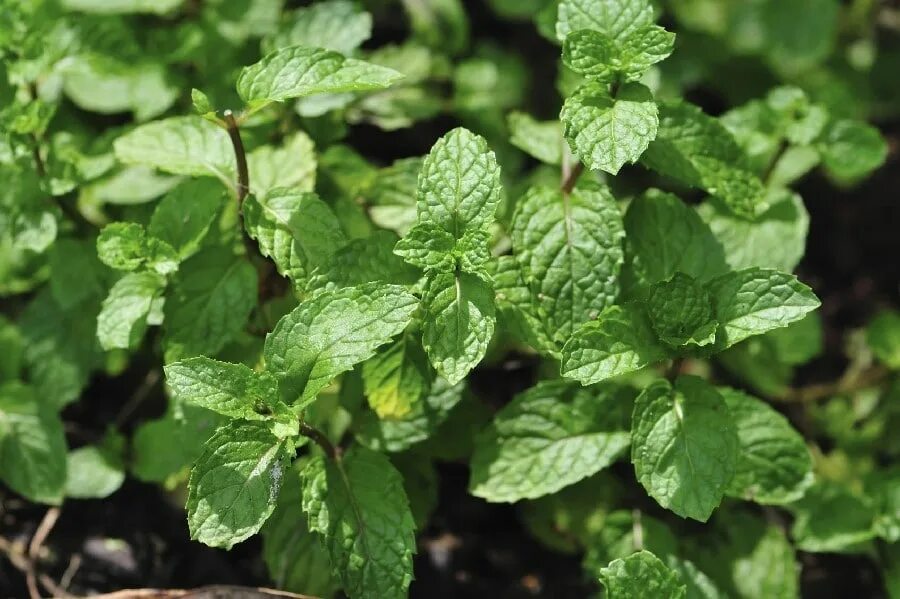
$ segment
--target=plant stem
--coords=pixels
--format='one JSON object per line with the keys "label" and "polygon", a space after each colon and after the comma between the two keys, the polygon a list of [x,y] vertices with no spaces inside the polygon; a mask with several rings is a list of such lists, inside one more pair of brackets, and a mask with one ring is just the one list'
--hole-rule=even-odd
{"label": "plant stem", "polygon": [[37,174],[40,179],[44,179],[46,175],[46,170],[44,162],[40,152],[40,146],[38,137],[33,133],[31,133],[32,149],[32,153]]}
{"label": "plant stem", "polygon": [[323,432],[311,426],[304,422],[301,422],[300,427],[300,434],[301,434],[309,438],[319,445],[330,459],[337,460],[340,456],[340,449],[335,447],[328,439]]}
{"label": "plant stem", "polygon": [[564,159],[563,166],[563,177],[561,185],[561,190],[564,195],[569,195],[572,191],[579,177],[582,173],[584,169],[584,165],[580,161],[570,168]]}
{"label": "plant stem", "polygon": [[790,389],[781,395],[772,398],[779,401],[788,402],[809,403],[841,394],[850,393],[875,386],[889,377],[891,371],[880,365],[876,365],[856,374],[846,374],[836,381],[814,384],[798,388]]}
{"label": "plant stem", "polygon": [[242,203],[249,191],[249,175],[246,155],[238,124],[231,110],[225,110],[223,114],[226,125],[226,129],[231,140],[234,149],[237,165],[237,171],[238,179],[236,188],[239,213],[242,213]]}

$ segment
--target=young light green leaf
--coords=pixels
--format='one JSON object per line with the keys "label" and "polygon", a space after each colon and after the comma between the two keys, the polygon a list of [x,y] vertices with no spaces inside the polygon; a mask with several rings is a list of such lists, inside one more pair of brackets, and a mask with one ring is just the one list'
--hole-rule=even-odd
{"label": "young light green leaf", "polygon": [[125,465],[124,461],[125,439],[119,434],[107,434],[106,438],[99,445],[88,445],[69,452],[67,458],[66,497],[77,498],[106,498],[120,488],[125,479]]}
{"label": "young light green leaf", "polygon": [[445,135],[436,142],[422,164],[417,186],[418,222],[428,222],[441,227],[456,239],[460,239],[467,228],[483,228],[493,222],[495,212],[500,199],[500,170],[493,152],[489,148],[485,139],[464,128],[456,128]]}
{"label": "young light green leaf", "polygon": [[749,170],[747,158],[730,133],[718,120],[703,113],[701,109],[686,102],[669,102],[660,105],[658,134],[642,157],[642,162],[650,168],[690,186],[698,187],[719,198],[737,215],[744,218],[753,218],[766,210],[765,189],[761,181]]}
{"label": "young light green leaf", "polygon": [[656,25],[648,25],[633,32],[619,42],[598,31],[588,29],[574,31],[566,37],[563,47],[563,61],[573,71],[604,83],[610,82],[620,76],[624,82],[637,81],[653,65],[667,58],[673,52],[675,35]]}
{"label": "young light green leaf", "polygon": [[303,283],[315,267],[325,265],[339,248],[346,244],[346,236],[331,208],[312,192],[299,192],[291,189],[275,188],[265,197],[248,196],[243,203],[244,223],[249,235],[259,242],[260,252],[265,256],[272,258],[281,274],[287,276],[297,284]]}
{"label": "young light green leaf", "polygon": [[792,506],[795,518],[791,530],[791,534],[799,550],[810,552],[851,552],[858,551],[862,544],[875,538],[876,534],[875,524],[876,512],[871,498],[860,494],[841,484],[828,481],[822,481],[815,484],[808,489],[801,500]]}
{"label": "young light green leaf", "polygon": [[596,320],[587,322],[572,335],[562,348],[561,375],[574,379],[585,385],[596,383],[612,377],[635,371],[665,359],[668,355],[667,351],[658,341],[647,316],[639,306],[627,304],[610,306],[603,310]]}
{"label": "young light green leaf", "polygon": [[640,280],[650,284],[670,279],[678,271],[702,281],[706,281],[728,270],[722,248],[707,225],[698,217],[696,213],[676,196],[656,190],[650,190],[630,203],[624,218],[626,241],[632,260],[632,267]]}
{"label": "young light green leaf", "polygon": [[888,154],[888,146],[878,129],[865,123],[851,120],[841,120],[833,123],[828,129],[818,143],[819,150],[822,156],[823,163],[828,172],[839,181],[851,183],[863,178],[883,164]]}
{"label": "young light green leaf", "polygon": [[560,117],[564,127],[564,135],[573,153],[581,159],[590,170],[601,170],[616,175],[625,163],[633,163],[637,161],[657,134],[658,119],[657,108],[649,89],[638,82],[622,85],[614,99],[604,85],[586,83],[565,101]]}
{"label": "young light green leaf", "polygon": [[380,227],[391,229],[402,235],[410,229],[416,220],[416,191],[418,174],[421,170],[423,159],[416,157],[397,160],[391,165],[381,169],[376,173],[364,196],[371,205],[369,212],[373,223]]}
{"label": "young light green leaf", "polygon": [[114,147],[116,158],[126,164],[147,165],[174,174],[194,176],[214,176],[230,186],[235,178],[235,156],[226,130],[198,116],[172,117],[142,125],[115,140]]}
{"label": "young light green leaf", "polygon": [[627,399],[613,389],[584,389],[574,382],[558,380],[543,382],[519,395],[496,414],[490,425],[477,437],[471,463],[470,493],[493,502],[512,502],[540,497],[557,491],[596,473],[609,465],[625,452],[630,442],[628,424]]}
{"label": "young light green leaf", "polygon": [[648,0],[561,0],[558,8],[556,28],[557,39],[562,42],[571,32],[584,29],[591,29],[602,33],[617,41],[624,39],[640,28],[653,24],[654,20],[653,8]]}
{"label": "young light green leaf", "polygon": [[719,325],[717,344],[724,349],[749,337],[782,327],[801,319],[808,313],[819,307],[820,302],[809,287],[801,283],[792,275],[768,269],[751,268],[722,275],[712,280],[708,286]]}
{"label": "young light green leaf", "polygon": [[438,225],[430,222],[424,222],[414,225],[395,246],[394,253],[402,258],[408,263],[424,270],[452,271],[455,266],[453,251],[456,244],[456,240],[453,235]]}
{"label": "young light green leaf", "polygon": [[88,13],[109,14],[142,13],[165,14],[174,10],[184,2],[184,0],[62,0],[61,5],[68,10],[80,11]]}
{"label": "young light green leaf", "polygon": [[268,370],[279,379],[283,400],[298,408],[305,407],[314,401],[317,395],[333,378],[374,355],[377,348],[405,329],[418,305],[417,299],[398,286],[382,284],[367,284],[322,293],[302,303],[279,321],[266,339],[264,354]]}
{"label": "young light green leaf", "polygon": [[647,310],[654,330],[661,340],[674,346],[692,345],[703,346],[713,342],[718,324],[714,318],[713,309],[709,295],[704,288],[691,277],[678,271],[670,280],[653,284],[646,297]]}
{"label": "young light green leaf", "polygon": [[900,315],[895,311],[883,311],[876,315],[870,322],[866,329],[866,340],[875,357],[890,368],[896,370],[900,369]]}
{"label": "young light green leaf", "polygon": [[265,424],[257,422],[234,421],[221,426],[206,443],[203,453],[192,468],[186,505],[191,538],[211,546],[228,549],[259,531],[274,509],[289,458],[288,444],[271,433]]}
{"label": "young light green leaf", "polygon": [[253,108],[258,108],[268,103],[317,94],[377,90],[386,88],[403,78],[402,74],[394,70],[356,59],[348,58],[337,52],[313,47],[293,46],[274,51],[255,64],[244,68],[238,77],[237,90],[241,98]]}
{"label": "young light green leaf", "polygon": [[204,408],[235,419],[265,421],[276,415],[284,415],[277,382],[273,376],[266,372],[257,372],[244,365],[217,361],[203,356],[199,356],[165,365],[166,382],[177,400]]}
{"label": "young light green leaf", "polygon": [[281,48],[296,46],[318,47],[349,55],[371,36],[372,18],[368,12],[361,11],[358,5],[348,0],[327,0],[286,13],[288,18],[277,31],[263,40],[263,52],[268,53]]}
{"label": "young light green leaf", "polygon": [[508,115],[507,124],[510,131],[510,143],[540,161],[552,165],[560,165],[562,158],[564,141],[559,121],[538,121],[526,113],[514,111]]}
{"label": "young light green leaf", "polygon": [[335,571],[348,595],[354,599],[388,599],[405,597],[412,578],[412,556],[415,551],[414,524],[401,476],[385,456],[359,446],[351,448],[338,462],[319,456],[313,457],[301,472],[303,509],[309,517],[309,528],[322,538]]}
{"label": "young light green leaf", "polygon": [[401,418],[381,419],[372,411],[364,411],[354,416],[353,424],[356,437],[359,442],[373,450],[394,453],[403,451],[428,438],[446,421],[451,411],[462,400],[465,387],[463,382],[451,385],[443,378],[434,378],[428,392],[419,402],[413,403],[409,412]]}
{"label": "young light green leaf", "polygon": [[275,510],[261,530],[263,545],[262,555],[268,569],[269,575],[276,587],[290,592],[309,593],[324,597],[332,596],[338,589],[338,581],[333,577],[331,562],[317,535],[309,530],[306,515],[302,509],[302,492],[298,467],[300,459],[286,472]]}
{"label": "young light green leaf", "polygon": [[297,131],[287,138],[280,147],[261,146],[254,149],[247,156],[251,193],[259,197],[266,197],[276,188],[290,188],[296,191],[311,192],[315,188],[317,164],[314,143],[304,131]]}
{"label": "young light green leaf", "polygon": [[147,231],[150,237],[160,240],[173,248],[181,261],[199,251],[202,240],[227,200],[225,190],[219,182],[208,179],[195,179],[186,181],[166,194],[156,207],[151,218]]}
{"label": "young light green leaf", "polygon": [[402,419],[410,414],[415,404],[419,403],[431,387],[432,375],[425,355],[418,340],[408,334],[404,334],[397,341],[383,349],[363,364],[362,373],[365,393],[369,404],[381,419]]}
{"label": "young light green leaf", "polygon": [[199,355],[215,355],[242,330],[257,300],[257,277],[254,269],[249,262],[213,248],[197,254],[183,263],[166,299],[166,312],[164,344],[166,362]]}
{"label": "young light green leaf", "polygon": [[653,554],[643,550],[623,559],[616,559],[600,572],[600,581],[604,588],[608,599],[630,599],[658,597],[665,597],[669,599],[684,599],[686,595],[686,587],[681,581],[677,573],[671,570]]}
{"label": "young light green leaf", "polygon": [[176,270],[178,265],[178,256],[174,248],[167,243],[156,238],[148,236],[143,226],[137,223],[115,222],[104,227],[97,238],[97,253],[100,260],[106,265],[118,270],[135,271],[142,267],[148,267],[163,275],[170,274]]}
{"label": "young light green leaf", "polygon": [[725,252],[725,260],[733,271],[752,267],[771,268],[786,272],[792,272],[804,255],[809,224],[809,215],[799,195],[784,191],[769,194],[767,202],[771,207],[752,221],[737,216],[720,201],[713,197],[697,207],[697,211],[713,233]]}
{"label": "young light green leaf", "polygon": [[309,285],[317,287],[332,285],[339,287],[355,286],[375,282],[412,285],[419,279],[421,272],[401,259],[393,251],[398,241],[397,235],[390,231],[376,230],[369,236],[352,240],[332,255],[329,261],[317,270],[317,275]]}
{"label": "young light green leaf", "polygon": [[602,310],[613,303],[619,294],[618,279],[624,256],[622,245],[624,234],[621,214],[613,196],[606,189],[576,189],[569,195],[555,189],[536,187],[531,189],[519,203],[510,235],[525,278],[536,295],[535,303],[546,320],[546,327],[560,343],[569,337],[585,322],[596,318]]}
{"label": "young light green leaf", "polygon": [[51,404],[36,394],[32,388],[18,381],[11,381],[0,385],[0,479],[13,490],[34,502],[56,504],[62,501],[66,478],[66,446],[62,422]]}
{"label": "young light green leaf", "polygon": [[635,402],[632,424],[632,460],[638,480],[659,504],[682,517],[706,522],[723,497],[734,475],[738,460],[739,441],[733,419],[724,400],[714,387],[699,377],[683,375],[676,380],[674,387],[664,380],[658,380],[646,388]]}
{"label": "young light green leaf", "polygon": [[459,382],[476,366],[484,356],[494,331],[495,323],[494,294],[492,288],[479,277],[466,273],[440,272],[429,277],[423,301],[426,317],[423,324],[423,343],[431,363],[437,372],[452,384]]}
{"label": "young light green leaf", "polygon": [[120,349],[127,349],[135,347],[143,336],[148,323],[147,319],[153,305],[163,294],[166,284],[165,278],[155,272],[144,271],[126,274],[114,284],[104,302],[97,320],[97,336],[103,350]]}
{"label": "young light green leaf", "polygon": [[811,456],[803,438],[790,424],[786,418],[762,401],[733,389],[721,387],[717,389],[724,399],[735,423],[739,444],[739,451],[735,474],[726,491],[729,495],[762,504],[783,505],[798,500],[813,481]]}

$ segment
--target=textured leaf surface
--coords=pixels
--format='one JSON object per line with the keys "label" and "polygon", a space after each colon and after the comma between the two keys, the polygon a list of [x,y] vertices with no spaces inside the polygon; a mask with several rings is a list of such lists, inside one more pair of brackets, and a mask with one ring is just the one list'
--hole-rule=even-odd
{"label": "textured leaf surface", "polygon": [[153,269],[162,274],[169,274],[177,269],[178,256],[174,248],[159,239],[148,236],[143,226],[137,223],[117,222],[104,226],[97,239],[97,253],[100,260],[106,265],[119,270],[133,271],[145,266]]}
{"label": "textured leaf surface", "polygon": [[314,142],[302,130],[294,133],[279,147],[259,146],[247,155],[251,192],[260,197],[265,197],[276,188],[290,188],[296,191],[310,192],[315,186],[317,165]]}
{"label": "textured leaf surface", "polygon": [[739,442],[734,421],[722,396],[704,380],[694,376],[680,376],[673,387],[667,381],[657,381],[645,389],[635,402],[632,424],[632,460],[638,480],[659,504],[681,516],[705,522],[719,504],[734,475],[738,459]]}
{"label": "textured leaf surface", "polygon": [[185,116],[168,118],[142,125],[115,140],[114,147],[116,158],[126,164],[146,165],[174,174],[194,176],[215,176],[228,185],[233,184],[235,169],[235,157],[228,135],[225,130],[198,116]]}
{"label": "textured leaf surface", "polygon": [[363,598],[382,599],[405,597],[412,578],[412,556],[415,551],[414,525],[402,478],[386,457],[363,447],[352,447],[338,463],[319,456],[315,457],[302,470],[303,508],[309,518],[309,528],[321,536],[336,572],[349,596],[355,599]]}
{"label": "textured leaf surface", "polygon": [[244,202],[244,222],[249,235],[259,242],[260,252],[274,261],[280,273],[299,283],[305,280],[315,267],[325,264],[346,242],[346,237],[337,218],[331,208],[313,192],[298,192],[290,189],[276,188],[263,198],[248,196]]}
{"label": "textured leaf surface", "polygon": [[429,279],[423,301],[426,317],[423,324],[423,343],[431,363],[437,372],[452,384],[459,382],[476,366],[484,356],[494,331],[495,323],[494,293],[490,286],[478,277],[464,273],[438,273]]}
{"label": "textured leaf surface", "polygon": [[569,196],[553,188],[532,188],[519,204],[510,236],[527,281],[531,284],[539,308],[546,316],[548,330],[554,331],[557,339],[565,340],[583,323],[594,318],[615,300],[619,292],[618,277],[624,258],[622,243],[624,235],[621,215],[614,199],[606,190],[575,189]]}
{"label": "textured leaf surface", "polygon": [[298,45],[323,48],[349,55],[371,36],[372,18],[369,13],[361,11],[355,3],[347,0],[328,0],[292,11],[289,15],[288,21],[275,33],[264,40],[263,47],[265,52]]}
{"label": "textured leaf surface", "polygon": [[203,239],[227,200],[225,190],[220,183],[209,179],[198,179],[184,182],[165,195],[157,205],[147,230],[149,235],[166,243],[176,251],[180,259],[184,259],[198,251]]}
{"label": "textured leaf surface", "polygon": [[819,307],[820,303],[811,290],[792,275],[768,269],[752,268],[722,275],[710,282],[709,287],[717,318],[720,324],[717,343],[721,343],[728,347],[746,338],[785,326],[801,319],[808,313]]}
{"label": "textured leaf surface", "polygon": [[674,346],[691,344],[701,346],[714,342],[718,324],[714,319],[713,309],[709,295],[704,288],[688,275],[677,273],[669,280],[657,283],[650,288],[646,299],[647,309],[653,328],[660,339]]}
{"label": "textured leaf surface", "polygon": [[456,128],[445,135],[436,142],[422,164],[417,186],[417,198],[418,218],[420,222],[428,222],[441,227],[456,239],[461,238],[466,228],[480,228],[492,223],[500,197],[500,170],[494,154],[489,148],[485,139],[464,128]]}
{"label": "textured leaf surface", "polygon": [[174,285],[166,300],[165,353],[167,362],[198,355],[214,355],[242,330],[257,300],[257,280],[254,268],[245,259],[229,256],[215,249],[200,253],[182,264]]}
{"label": "textured leaf surface", "polygon": [[616,175],[625,163],[633,163],[637,161],[657,134],[658,119],[657,108],[649,89],[639,83],[629,83],[620,88],[615,98],[611,97],[605,86],[594,84],[584,85],[566,100],[560,115],[564,128],[564,135],[574,153],[592,170],[601,170]]}
{"label": "textured leaf surface", "polygon": [[403,78],[402,73],[357,59],[348,58],[337,52],[313,47],[293,46],[274,51],[255,64],[243,69],[237,81],[237,90],[242,100],[254,105],[323,93],[335,93],[384,89]]}
{"label": "textured leaf surface", "polygon": [[145,271],[129,273],[117,281],[104,301],[97,322],[97,335],[101,346],[104,350],[133,348],[140,341],[147,326],[147,318],[155,302],[161,297],[166,285],[166,279],[155,272]]}
{"label": "textured leaf surface", "polygon": [[383,349],[363,364],[362,373],[365,393],[369,404],[380,418],[393,419],[407,416],[415,406],[431,388],[432,376],[427,359],[418,340],[408,334],[404,334],[397,341]]}
{"label": "textured leaf surface", "polygon": [[667,350],[659,343],[647,317],[641,308],[633,305],[609,306],[596,319],[585,324],[575,332],[562,348],[561,373],[565,377],[575,379],[586,385],[596,383],[609,378],[637,370],[666,358]]}
{"label": "textured leaf surface", "polygon": [[691,208],[674,195],[653,190],[632,201],[625,215],[626,242],[632,257],[634,270],[640,279],[650,284],[671,278],[676,272],[681,272],[701,281],[706,281],[728,270],[723,249],[710,229]]}
{"label": "textured leaf surface", "polygon": [[787,419],[764,402],[736,390],[722,387],[718,389],[725,401],[735,423],[739,442],[739,452],[735,475],[727,490],[727,494],[762,504],[783,505],[799,499],[812,482],[812,461],[803,437],[791,426]]}
{"label": "textured leaf surface", "polygon": [[236,421],[223,426],[207,441],[203,453],[193,467],[188,488],[187,511],[191,538],[211,546],[229,549],[258,531],[274,509],[288,460],[286,443],[270,433],[264,424]]}
{"label": "textured leaf surface", "polygon": [[642,157],[643,164],[662,174],[673,178],[689,186],[698,187],[719,198],[736,214],[744,218],[753,218],[767,209],[764,185],[747,167],[747,158],[730,133],[717,119],[705,114],[697,107],[685,102],[671,102],[660,105],[658,134]]}
{"label": "textured leaf surface", "polygon": [[563,61],[573,71],[599,81],[608,82],[621,75],[626,82],[639,80],[650,67],[668,57],[674,48],[675,35],[656,25],[648,25],[632,32],[625,38],[619,42],[596,30],[585,29],[571,32],[566,38],[563,47]]}
{"label": "textured leaf surface", "polygon": [[645,550],[622,559],[615,560],[600,572],[600,581],[604,588],[609,599],[631,599],[659,597],[674,599],[683,599],[686,595],[686,588],[677,574],[671,570],[653,554]]}
{"label": "textured leaf surface", "polygon": [[397,244],[394,252],[408,263],[424,270],[434,270],[453,271],[455,263],[453,252],[457,240],[441,226],[432,223],[424,222],[413,226]]}
{"label": "textured leaf surface", "polygon": [[573,382],[559,380],[542,382],[517,397],[496,414],[490,425],[477,439],[471,464],[470,493],[493,502],[512,502],[540,497],[558,491],[607,467],[627,449],[630,439],[628,424],[627,402],[612,389],[583,389]]}
{"label": "textured leaf surface", "polygon": [[556,29],[557,38],[563,42],[571,32],[583,29],[590,29],[601,32],[616,40],[625,38],[639,28],[653,24],[654,18],[652,5],[645,0],[561,0],[558,9]]}
{"label": "textured leaf surface", "polygon": [[0,477],[10,488],[35,502],[56,504],[62,501],[66,477],[66,445],[62,423],[54,408],[46,401],[36,395],[33,389],[16,380],[0,385]]}
{"label": "textured leaf surface", "polygon": [[284,399],[295,406],[303,407],[313,402],[317,395],[333,378],[372,356],[377,348],[405,329],[419,302],[398,285],[368,284],[323,293],[305,301],[278,322],[266,339],[264,354],[268,370],[278,377]]}

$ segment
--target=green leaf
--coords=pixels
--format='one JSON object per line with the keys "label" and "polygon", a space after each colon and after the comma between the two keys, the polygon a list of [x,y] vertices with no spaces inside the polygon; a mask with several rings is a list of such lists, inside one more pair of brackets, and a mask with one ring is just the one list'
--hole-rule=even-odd
{"label": "green leaf", "polygon": [[254,108],[273,102],[317,94],[386,89],[404,77],[395,70],[347,57],[337,52],[314,47],[294,46],[274,51],[255,64],[244,68],[238,77],[237,90],[242,100]]}
{"label": "green leaf", "polygon": [[608,599],[630,599],[642,597],[666,597],[672,599],[683,599],[686,595],[686,587],[681,581],[677,573],[671,570],[650,551],[643,550],[623,559],[616,559],[600,572],[600,581],[604,588]]}
{"label": "green leaf", "polygon": [[72,498],[106,498],[120,488],[125,479],[125,466],[124,461],[125,439],[121,435],[108,433],[106,438],[99,445],[89,445],[69,452],[67,459],[67,474],[65,496]]}
{"label": "green leaf", "polygon": [[492,223],[501,195],[500,170],[493,152],[489,148],[485,139],[464,128],[455,128],[436,142],[422,164],[417,187],[418,222],[427,222],[441,227],[456,239],[460,239],[467,228],[483,228]]}
{"label": "green leaf", "polygon": [[340,460],[332,461],[320,456],[312,458],[302,471],[303,507],[309,518],[309,528],[321,537],[345,592],[354,599],[385,599],[406,597],[412,577],[412,556],[415,551],[414,524],[401,476],[385,456],[362,447],[352,447]]}
{"label": "green leaf", "polygon": [[104,301],[97,320],[97,336],[101,346],[104,350],[133,348],[139,343],[146,329],[148,317],[154,304],[161,298],[166,286],[166,279],[153,271],[141,271],[127,274],[117,281]]}
{"label": "green leaf", "polygon": [[402,235],[406,233],[416,220],[416,191],[418,175],[422,166],[423,159],[416,157],[397,160],[393,164],[378,171],[366,192],[365,197],[371,205],[369,213],[373,223],[380,227],[391,229]]}
{"label": "green leaf", "polygon": [[183,263],[166,299],[166,312],[164,345],[167,362],[198,355],[214,355],[219,351],[241,331],[257,301],[257,275],[251,264],[242,258],[231,256],[217,248],[211,248],[196,255]]}
{"label": "green leaf", "polygon": [[801,319],[808,313],[819,307],[820,303],[811,290],[792,275],[768,269],[751,268],[722,275],[711,281],[708,287],[715,309],[716,317],[720,324],[717,343],[724,349],[749,337],[782,327]]}
{"label": "green leaf", "polygon": [[587,322],[572,335],[562,348],[561,375],[580,381],[584,385],[596,383],[612,377],[632,372],[667,358],[668,352],[658,341],[647,316],[642,309],[634,305],[611,306],[602,311],[596,320]]}
{"label": "green leaf", "polygon": [[715,341],[715,335],[718,324],[713,317],[713,309],[709,295],[701,285],[688,275],[677,272],[670,280],[653,284],[646,297],[647,310],[654,330],[661,340],[674,346],[694,345],[703,346]]}
{"label": "green leaf", "polygon": [[583,389],[574,382],[557,380],[543,382],[519,395],[496,414],[490,425],[477,438],[471,464],[470,493],[493,502],[512,502],[540,497],[557,491],[596,473],[609,465],[625,452],[630,442],[626,397],[612,389]]}
{"label": "green leaf", "polygon": [[422,222],[413,226],[395,246],[394,253],[402,258],[408,263],[424,270],[451,271],[455,269],[455,261],[453,251],[456,245],[456,240],[453,235],[438,225],[430,222]]}
{"label": "green leaf", "polygon": [[296,191],[311,192],[315,188],[317,164],[314,143],[304,131],[297,131],[287,138],[281,147],[261,146],[256,148],[247,155],[251,192],[259,197],[265,197],[271,194],[275,188],[291,188]]}
{"label": "green leaf", "polygon": [[24,356],[24,341],[19,330],[13,323],[3,316],[0,316],[0,383],[18,379],[23,366]]}
{"label": "green leaf", "polygon": [[261,254],[273,259],[279,272],[298,284],[304,283],[315,267],[325,265],[346,242],[346,236],[332,210],[315,193],[276,188],[264,197],[248,196],[244,201],[243,207],[245,227],[252,238],[258,240]]}
{"label": "green leaf", "polygon": [[812,461],[804,439],[790,424],[786,418],[762,401],[733,389],[722,387],[717,389],[723,397],[736,426],[739,444],[739,451],[735,474],[726,491],[729,495],[762,504],[783,505],[800,499],[813,480]]}
{"label": "green leaf", "polygon": [[709,199],[698,207],[697,211],[713,233],[724,251],[726,261],[731,270],[739,270],[752,267],[771,268],[786,272],[792,272],[805,253],[807,234],[809,227],[809,215],[799,195],[789,192],[782,192],[768,196],[771,207],[752,221],[738,217],[717,199]]}
{"label": "green leaf", "polygon": [[302,46],[322,48],[349,55],[371,36],[372,18],[369,13],[360,10],[356,3],[345,0],[327,0],[286,13],[288,18],[277,31],[263,40],[263,51],[266,53],[291,46]]}
{"label": "green leaf", "polygon": [[803,498],[792,507],[795,517],[791,530],[791,534],[799,550],[810,552],[856,552],[863,548],[860,545],[876,537],[875,522],[876,513],[870,498],[861,496],[847,488],[836,483],[826,481],[816,483],[807,490]]}
{"label": "green leaf", "polygon": [[876,358],[893,370],[900,369],[900,315],[895,311],[883,311],[876,315],[869,323],[866,329],[866,340]]}
{"label": "green leaf", "polygon": [[563,61],[572,71],[604,83],[613,81],[620,76],[624,82],[637,81],[653,65],[666,59],[673,52],[675,35],[656,25],[648,25],[632,32],[625,38],[619,42],[599,31],[586,29],[574,31],[565,38],[563,46]]}
{"label": "green leaf", "polygon": [[622,217],[614,198],[606,189],[576,189],[569,195],[552,188],[532,188],[519,203],[510,235],[526,281],[532,287],[538,309],[544,315],[547,330],[554,331],[556,340],[564,341],[585,322],[596,318],[602,310],[613,303],[619,294],[618,277],[624,258],[622,243],[624,236]]}
{"label": "green leaf", "polygon": [[112,268],[127,271],[134,271],[146,266],[163,275],[173,273],[178,268],[178,256],[175,250],[167,243],[156,238],[147,236],[147,232],[142,225],[136,223],[114,222],[104,227],[97,238],[97,254],[101,261]]}
{"label": "green leaf", "polygon": [[878,129],[865,123],[851,120],[840,120],[831,124],[818,144],[826,170],[838,181],[852,183],[865,177],[885,163],[888,153],[888,146]]}
{"label": "green leaf", "polygon": [[138,427],[132,439],[131,471],[138,480],[170,484],[186,482],[189,472],[189,468],[203,453],[204,443],[215,431],[218,426],[226,422],[225,418],[208,410],[189,405],[177,405],[170,401],[169,409],[163,417],[145,422]]}
{"label": "green leaf", "polygon": [[62,0],[61,5],[68,10],[80,11],[88,13],[107,14],[142,13],[164,14],[175,11],[185,0]]}
{"label": "green leaf", "polygon": [[146,165],[174,174],[193,176],[214,176],[231,187],[235,178],[235,156],[226,130],[198,116],[169,117],[168,118],[142,125],[115,140],[114,147],[116,158],[125,164]]}
{"label": "green leaf", "polygon": [[624,218],[627,245],[632,261],[632,267],[640,279],[649,284],[670,279],[678,271],[702,281],[706,281],[729,270],[721,246],[707,225],[698,217],[696,213],[676,196],[656,190],[650,190],[630,203]]}
{"label": "green leaf", "polygon": [[584,29],[590,29],[600,32],[617,41],[621,40],[633,34],[637,29],[654,24],[653,8],[648,0],[560,0],[558,10],[556,28],[557,39],[562,42],[572,32]]}
{"label": "green leaf", "polygon": [[442,273],[433,274],[429,279],[422,302],[426,315],[423,325],[423,344],[434,369],[453,385],[461,380],[483,359],[494,331],[495,319],[494,294],[492,288],[479,277],[465,273]]}
{"label": "green leaf", "polygon": [[199,356],[165,366],[166,381],[175,398],[185,403],[195,405],[232,418],[255,421],[266,421],[274,417],[279,420],[293,422],[296,430],[296,419],[281,401],[277,382],[273,376],[266,372],[256,372],[244,365],[222,362]]}
{"label": "green leaf", "polygon": [[507,124],[510,131],[510,143],[540,161],[552,165],[561,165],[564,143],[562,132],[559,121],[537,121],[525,112],[512,111],[507,118]]}
{"label": "green leaf", "polygon": [[685,102],[670,102],[659,105],[659,132],[642,157],[642,162],[651,169],[691,187],[698,187],[719,198],[737,215],[744,218],[753,218],[766,210],[765,189],[762,182],[749,169],[747,158],[730,133],[718,120],[703,113],[700,108]]}
{"label": "green leaf", "polygon": [[273,435],[263,423],[237,421],[221,426],[206,443],[204,451],[192,468],[186,505],[191,538],[211,546],[229,549],[257,532],[274,510],[284,474],[293,448],[288,448],[287,443]]}
{"label": "green leaf", "polygon": [[658,119],[657,108],[649,89],[638,82],[622,85],[613,99],[604,85],[592,84],[583,85],[574,94],[567,98],[560,114],[564,127],[564,135],[573,153],[591,170],[601,170],[616,175],[625,163],[633,163],[637,161],[657,134]]}
{"label": "green leaf", "polygon": [[738,460],[739,441],[733,419],[725,402],[716,389],[697,376],[680,376],[672,387],[667,381],[658,380],[646,388],[635,402],[632,425],[632,460],[638,480],[659,504],[682,517],[706,522],[723,497],[735,473]]}
{"label": "green leaf", "polygon": [[[390,231],[377,230],[367,237],[352,240],[332,255],[329,261],[317,271],[317,276],[329,284],[339,287],[355,286],[375,282],[412,285],[418,280],[421,274],[417,269],[403,261],[393,250],[398,241],[397,235]],[[327,283],[320,283],[319,278],[314,278],[310,285],[321,286]]]}
{"label": "green leaf", "polygon": [[365,393],[369,404],[379,417],[385,419],[403,418],[410,414],[415,404],[419,403],[431,387],[432,375],[425,355],[418,340],[408,334],[404,334],[395,342],[377,353],[363,364],[362,373]]}
{"label": "green leaf", "polygon": [[197,252],[200,248],[203,239],[226,202],[225,191],[219,182],[206,179],[188,180],[167,193],[157,205],[154,211],[147,230],[150,237],[160,240],[173,247],[179,259],[183,260]]}
{"label": "green leaf", "polygon": [[278,378],[284,400],[299,409],[312,403],[319,392],[329,384],[333,378],[374,355],[377,348],[405,329],[418,305],[418,301],[400,286],[381,284],[366,284],[322,293],[302,303],[279,321],[266,339],[264,353],[267,369]]}
{"label": "green leaf", "polygon": [[518,339],[543,354],[558,354],[557,343],[553,340],[538,312],[537,298],[525,281],[521,265],[513,255],[499,256],[492,264],[491,275],[494,282],[496,307],[501,325],[501,329],[505,329]]}
{"label": "green leaf", "polygon": [[62,423],[53,406],[28,386],[18,381],[11,381],[0,385],[0,478],[13,490],[34,502],[56,504],[62,501],[66,480],[66,445]]}
{"label": "green leaf", "polygon": [[286,473],[275,509],[261,531],[263,542],[262,554],[274,586],[289,592],[314,594],[325,597],[331,596],[338,590],[338,583],[332,575],[332,567],[328,556],[317,535],[309,530],[306,515],[302,509],[302,492],[298,467],[299,459]]}
{"label": "green leaf", "polygon": [[405,450],[430,437],[447,419],[451,411],[462,400],[465,387],[463,381],[451,386],[445,379],[435,378],[425,396],[411,406],[410,411],[402,417],[390,419],[381,419],[372,411],[364,411],[354,416],[353,425],[355,434],[358,441],[373,450],[393,453]]}

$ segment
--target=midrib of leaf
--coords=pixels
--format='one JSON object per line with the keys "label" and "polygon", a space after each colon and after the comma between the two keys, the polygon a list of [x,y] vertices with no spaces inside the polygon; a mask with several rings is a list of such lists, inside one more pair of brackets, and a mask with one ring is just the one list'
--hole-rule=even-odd
{"label": "midrib of leaf", "polygon": [[457,330],[456,340],[457,350],[461,353],[465,351],[459,334],[462,324],[461,322],[462,318],[462,291],[459,271],[457,270],[454,275],[456,299],[456,332]]}
{"label": "midrib of leaf", "polygon": [[564,189],[562,193],[563,199],[563,203],[564,225],[568,258],[569,282],[569,295],[570,297],[568,310],[572,328],[571,330],[575,330],[575,295],[576,279],[574,271],[574,262],[573,258],[571,208],[569,194]]}

